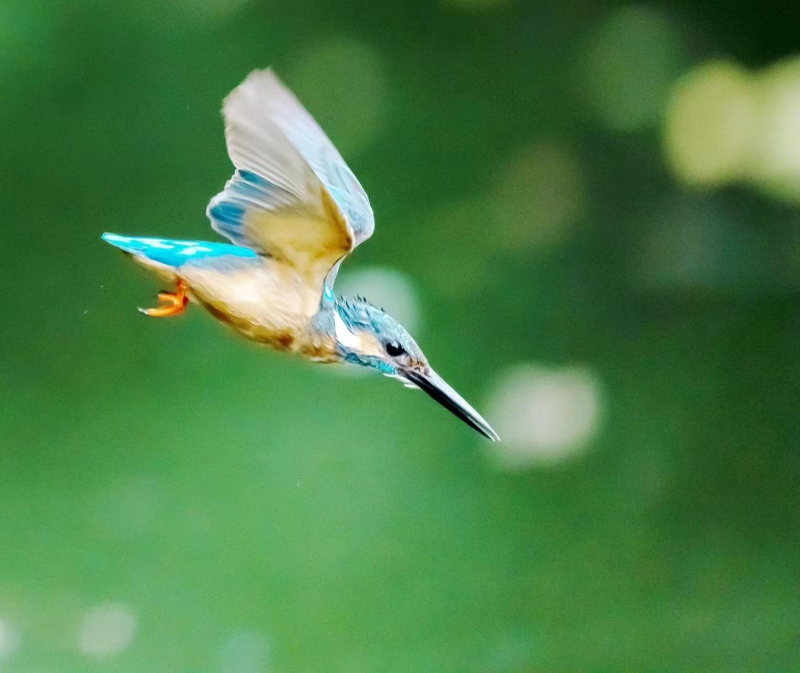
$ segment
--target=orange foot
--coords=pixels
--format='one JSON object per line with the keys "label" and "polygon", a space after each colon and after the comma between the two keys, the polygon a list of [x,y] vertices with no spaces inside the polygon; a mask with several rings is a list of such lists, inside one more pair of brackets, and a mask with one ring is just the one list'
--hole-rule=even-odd
{"label": "orange foot", "polygon": [[187,286],[182,280],[178,280],[176,292],[159,292],[157,296],[162,305],[157,308],[145,309],[139,307],[139,311],[148,316],[153,317],[170,317],[182,314],[185,310],[188,303]]}

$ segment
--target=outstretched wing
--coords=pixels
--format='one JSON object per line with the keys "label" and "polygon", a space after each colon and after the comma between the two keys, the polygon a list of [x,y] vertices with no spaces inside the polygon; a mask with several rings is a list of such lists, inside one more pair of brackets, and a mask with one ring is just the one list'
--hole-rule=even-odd
{"label": "outstretched wing", "polygon": [[326,275],[331,283],[339,261],[373,233],[374,219],[367,195],[327,136],[295,97],[270,70],[254,72],[226,98],[223,109],[228,153],[237,170],[222,192],[212,199],[207,210],[213,228],[232,242],[291,265],[321,296]]}

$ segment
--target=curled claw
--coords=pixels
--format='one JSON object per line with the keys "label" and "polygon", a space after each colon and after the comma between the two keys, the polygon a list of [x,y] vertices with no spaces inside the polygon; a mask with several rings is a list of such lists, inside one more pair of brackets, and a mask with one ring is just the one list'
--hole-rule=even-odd
{"label": "curled claw", "polygon": [[170,317],[182,314],[188,304],[187,287],[183,281],[179,280],[177,286],[176,292],[161,291],[156,295],[162,305],[156,308],[145,309],[140,307],[139,311],[145,315],[152,317]]}

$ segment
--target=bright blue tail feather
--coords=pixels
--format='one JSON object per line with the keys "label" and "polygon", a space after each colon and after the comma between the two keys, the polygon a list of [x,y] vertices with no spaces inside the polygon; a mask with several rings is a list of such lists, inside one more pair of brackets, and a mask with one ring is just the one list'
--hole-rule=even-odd
{"label": "bright blue tail feather", "polygon": [[190,241],[143,237],[130,237],[109,233],[103,233],[102,239],[128,253],[146,258],[158,263],[177,268],[188,262],[224,256],[233,256],[243,258],[257,258],[257,253],[247,248],[226,244],[201,241]]}

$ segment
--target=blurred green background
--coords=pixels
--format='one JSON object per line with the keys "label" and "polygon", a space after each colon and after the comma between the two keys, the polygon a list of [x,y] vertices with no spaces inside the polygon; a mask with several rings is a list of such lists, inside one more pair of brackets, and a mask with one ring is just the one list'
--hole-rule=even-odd
{"label": "blurred green background", "polygon": [[[800,671],[800,300],[800,4],[738,0],[726,3],[484,0],[165,0],[148,2],[0,0],[1,229],[0,268],[0,670],[17,672],[436,673]],[[231,174],[219,112],[222,98],[252,70],[272,65],[319,120],[371,195],[378,230],[344,267],[337,290],[363,294],[407,322],[436,368],[492,422],[506,441],[492,446],[427,398],[385,379],[308,365],[244,343],[197,309],[177,320],[146,320],[134,309],[149,305],[160,284],[99,240],[100,232],[213,239],[203,208]]]}

